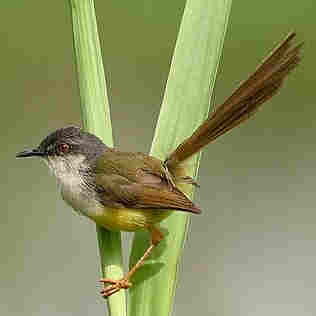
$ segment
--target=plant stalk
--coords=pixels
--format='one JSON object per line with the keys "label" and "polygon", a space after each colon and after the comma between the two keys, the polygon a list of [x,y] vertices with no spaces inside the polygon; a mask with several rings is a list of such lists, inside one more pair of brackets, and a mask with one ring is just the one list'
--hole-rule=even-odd
{"label": "plant stalk", "polygon": [[[108,146],[112,147],[113,143],[109,104],[103,65],[96,20],[94,4],[93,0],[69,0],[72,18],[74,48],[80,97],[80,101],[81,115],[84,129],[100,137]],[[97,236],[99,245],[101,264],[102,276],[113,279],[120,279],[123,275],[123,269],[121,245],[121,234],[117,232],[111,232],[102,228],[97,226]],[[125,291],[121,291],[107,299],[108,310],[111,316],[126,316],[126,306]]]}

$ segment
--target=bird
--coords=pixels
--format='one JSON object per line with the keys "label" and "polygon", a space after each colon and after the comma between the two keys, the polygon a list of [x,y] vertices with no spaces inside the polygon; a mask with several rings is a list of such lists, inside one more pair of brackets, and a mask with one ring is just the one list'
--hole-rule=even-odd
{"label": "bird", "polygon": [[151,243],[144,254],[122,279],[116,280],[105,278],[100,280],[105,284],[101,294],[106,298],[122,289],[127,289],[132,286],[131,278],[148,257],[154,248],[165,237],[158,224],[165,219],[173,212],[181,211],[196,214],[202,213],[200,208],[185,195],[177,186],[182,183],[197,185],[194,179],[186,175],[183,166],[184,162],[220,136],[249,119],[257,112],[261,105],[275,95],[280,89],[286,77],[299,63],[301,59],[300,53],[303,42],[293,46],[293,40],[296,34],[291,31],[271,52],[248,78],[240,84],[228,98],[209,115],[207,119],[164,160],[139,152],[126,152],[110,147],[103,143],[101,139],[77,126],[68,126],[58,129],[47,136],[35,149],[22,151],[16,154],[16,158],[31,157],[39,157],[45,161],[57,179],[60,187],[62,198],[77,212],[91,219],[98,225],[112,231],[123,231],[134,232],[141,229],[147,230],[151,236]]}

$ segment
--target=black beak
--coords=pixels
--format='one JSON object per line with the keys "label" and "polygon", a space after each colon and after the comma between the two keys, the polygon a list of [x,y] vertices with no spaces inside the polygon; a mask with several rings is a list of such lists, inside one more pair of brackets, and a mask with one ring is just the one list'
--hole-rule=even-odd
{"label": "black beak", "polygon": [[44,156],[44,153],[37,149],[32,149],[34,150],[27,150],[17,153],[16,156],[18,158],[28,157],[37,156],[42,156],[40,157]]}

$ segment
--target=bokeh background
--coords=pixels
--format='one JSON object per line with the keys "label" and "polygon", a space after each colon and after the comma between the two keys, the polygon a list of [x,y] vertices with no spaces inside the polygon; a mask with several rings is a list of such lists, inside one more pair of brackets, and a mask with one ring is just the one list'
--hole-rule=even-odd
{"label": "bokeh background", "polygon": [[[247,75],[273,46],[290,30],[295,29],[300,40],[306,41],[303,63],[288,80],[281,94],[273,99],[255,119],[209,146],[202,156],[199,180],[201,187],[195,196],[204,211],[203,216],[194,216],[184,254],[175,304],[175,315],[220,315],[227,316],[248,315],[259,316],[268,315],[307,316],[316,314],[316,215],[315,210],[316,156],[315,135],[316,129],[315,82],[315,16],[316,4],[314,0],[288,1],[234,1],[216,88],[216,103],[223,101],[237,83]],[[79,101],[75,75],[70,17],[67,0],[49,1],[0,1],[1,134],[1,147],[0,278],[0,314],[9,316],[32,315],[103,315],[105,308],[96,286],[99,275],[98,251],[94,224],[74,214],[59,197],[54,177],[49,176],[46,166],[35,159],[15,160],[15,152],[36,145],[50,131],[68,124],[80,124]],[[184,4],[184,0],[162,1],[145,0],[125,1],[107,1],[95,0],[112,109],[115,142],[122,150],[148,152],[156,122]]]}

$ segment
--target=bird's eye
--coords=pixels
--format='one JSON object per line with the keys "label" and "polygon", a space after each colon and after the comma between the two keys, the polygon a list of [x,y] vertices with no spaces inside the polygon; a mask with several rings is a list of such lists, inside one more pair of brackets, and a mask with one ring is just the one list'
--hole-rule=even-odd
{"label": "bird's eye", "polygon": [[69,150],[70,146],[68,144],[64,143],[63,143],[59,145],[59,148],[60,152],[67,153]]}

